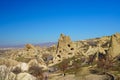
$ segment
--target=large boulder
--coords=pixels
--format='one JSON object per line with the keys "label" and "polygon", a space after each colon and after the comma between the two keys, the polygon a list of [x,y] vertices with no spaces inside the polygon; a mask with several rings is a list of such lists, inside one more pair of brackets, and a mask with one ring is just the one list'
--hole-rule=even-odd
{"label": "large boulder", "polygon": [[4,65],[1,65],[0,68],[0,80],[15,80],[16,75],[10,71],[11,70]]}
{"label": "large boulder", "polygon": [[29,65],[27,63],[21,62],[19,64],[15,66],[15,68],[18,67],[21,71],[22,72],[28,71],[29,67]]}
{"label": "large boulder", "polygon": [[11,72],[7,75],[6,76],[5,80],[16,80],[16,75],[12,72]]}
{"label": "large boulder", "polygon": [[36,78],[28,73],[19,73],[16,78],[16,80],[36,80]]}

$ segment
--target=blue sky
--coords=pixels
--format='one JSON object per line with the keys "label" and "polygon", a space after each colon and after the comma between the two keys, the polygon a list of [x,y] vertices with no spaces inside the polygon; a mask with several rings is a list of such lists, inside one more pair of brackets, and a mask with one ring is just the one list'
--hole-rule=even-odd
{"label": "blue sky", "polygon": [[71,37],[73,41],[80,40],[97,37],[105,36],[107,35],[111,35],[117,32],[120,32],[120,1],[118,0],[0,0],[0,45],[12,45],[30,43],[35,43],[52,42],[56,42],[58,39],[60,34],[63,33],[67,35],[72,36]]}

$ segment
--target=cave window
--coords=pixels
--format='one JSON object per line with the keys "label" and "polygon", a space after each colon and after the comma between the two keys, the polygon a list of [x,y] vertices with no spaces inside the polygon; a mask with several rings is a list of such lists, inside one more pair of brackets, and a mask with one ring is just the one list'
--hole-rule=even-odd
{"label": "cave window", "polygon": [[74,48],[71,48],[71,50],[74,50]]}
{"label": "cave window", "polygon": [[61,51],[60,49],[59,53],[63,52]]}
{"label": "cave window", "polygon": [[60,54],[59,56],[58,54],[57,57],[61,58]]}
{"label": "cave window", "polygon": [[70,44],[68,44],[68,47],[70,47]]}
{"label": "cave window", "polygon": [[68,55],[72,55],[72,53],[68,53]]}
{"label": "cave window", "polygon": [[57,60],[60,61],[62,60]]}

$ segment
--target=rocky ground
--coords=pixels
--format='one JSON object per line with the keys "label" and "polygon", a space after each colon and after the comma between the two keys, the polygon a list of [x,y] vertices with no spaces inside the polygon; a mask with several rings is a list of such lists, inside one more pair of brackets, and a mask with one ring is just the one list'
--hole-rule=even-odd
{"label": "rocky ground", "polygon": [[61,34],[57,45],[54,45],[49,47],[45,47],[35,46],[31,44],[26,44],[24,48],[17,48],[11,49],[13,48],[4,49],[0,49],[0,80],[120,80],[120,34],[118,33],[117,33],[110,36],[106,36],[99,38],[90,39],[79,41],[72,41],[69,36],[64,36],[66,35]]}

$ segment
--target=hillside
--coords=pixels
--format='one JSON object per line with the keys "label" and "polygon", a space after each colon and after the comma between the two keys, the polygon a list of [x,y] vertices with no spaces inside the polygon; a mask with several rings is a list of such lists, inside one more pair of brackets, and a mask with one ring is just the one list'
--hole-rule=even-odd
{"label": "hillside", "polygon": [[26,44],[25,47],[21,48],[0,49],[0,80],[120,80],[120,67],[119,69],[120,63],[120,33],[117,33],[110,36],[105,36],[103,37],[90,39],[78,41],[72,41],[70,37],[63,34],[61,34],[57,44],[56,43],[50,43],[48,47],[36,46],[35,46],[31,44]]}

